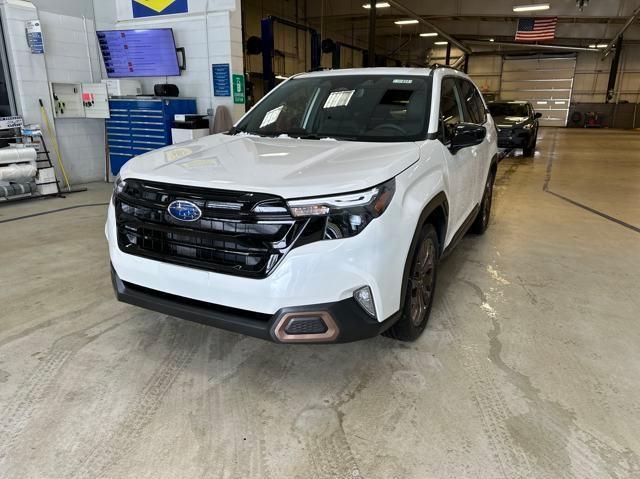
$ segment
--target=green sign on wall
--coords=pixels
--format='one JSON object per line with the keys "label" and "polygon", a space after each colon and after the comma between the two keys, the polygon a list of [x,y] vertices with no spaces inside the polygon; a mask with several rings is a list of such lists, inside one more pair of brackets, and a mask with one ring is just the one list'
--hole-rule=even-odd
{"label": "green sign on wall", "polygon": [[233,98],[235,104],[245,104],[245,82],[244,75],[234,74],[232,76]]}

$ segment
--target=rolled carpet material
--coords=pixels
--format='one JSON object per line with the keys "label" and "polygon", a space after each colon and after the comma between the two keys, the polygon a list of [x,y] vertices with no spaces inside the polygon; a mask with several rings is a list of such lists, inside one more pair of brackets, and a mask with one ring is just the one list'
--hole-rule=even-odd
{"label": "rolled carpet material", "polygon": [[0,164],[5,164],[28,161],[35,162],[37,158],[37,153],[35,148],[9,148],[0,149]]}
{"label": "rolled carpet material", "polygon": [[0,181],[13,181],[22,179],[26,179],[35,177],[37,173],[37,169],[34,164],[23,163],[25,164],[13,164],[6,166],[0,167]]}
{"label": "rolled carpet material", "polygon": [[28,182],[26,183],[13,183],[9,185],[5,186],[0,186],[0,198],[9,198],[13,196],[37,192],[37,186],[35,182]]}

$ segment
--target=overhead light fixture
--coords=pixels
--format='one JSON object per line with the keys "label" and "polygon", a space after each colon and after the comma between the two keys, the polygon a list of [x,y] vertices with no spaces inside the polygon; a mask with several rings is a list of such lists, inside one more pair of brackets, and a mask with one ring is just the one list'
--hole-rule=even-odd
{"label": "overhead light fixture", "polygon": [[536,4],[514,5],[512,10],[515,12],[522,12],[537,11],[550,10],[550,3],[538,3],[540,4]]}
{"label": "overhead light fixture", "polygon": [[[390,6],[390,4],[386,2],[379,2],[375,4],[376,8],[376,9],[389,8]],[[366,3],[368,4],[363,4],[362,7],[366,9],[370,9],[371,7],[370,3]]]}
{"label": "overhead light fixture", "polygon": [[446,41],[438,41],[434,42],[434,45],[446,45],[449,43]]}
{"label": "overhead light fixture", "polygon": [[397,25],[404,25],[417,24],[420,22],[416,19],[408,19],[404,20],[400,20],[393,22]]}
{"label": "overhead light fixture", "polygon": [[593,44],[589,45],[589,48],[595,49],[598,48],[598,49],[603,48],[605,48],[609,45],[605,44]]}
{"label": "overhead light fixture", "polygon": [[490,38],[489,41],[491,42],[495,42],[495,39],[494,38]]}
{"label": "overhead light fixture", "polygon": [[431,32],[427,33],[422,33],[421,32],[420,37],[437,37],[438,35],[438,33],[434,32]]}

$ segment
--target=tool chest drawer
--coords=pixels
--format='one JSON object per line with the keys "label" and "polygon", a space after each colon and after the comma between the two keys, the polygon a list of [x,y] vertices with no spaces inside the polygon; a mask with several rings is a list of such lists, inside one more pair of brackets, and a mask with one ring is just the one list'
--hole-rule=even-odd
{"label": "tool chest drawer", "polygon": [[109,100],[111,118],[106,120],[107,140],[109,151],[110,168],[113,175],[117,175],[124,164],[134,157],[163,147],[172,144],[171,125],[176,114],[197,114],[196,99],[166,98],[138,99],[122,99],[113,99]]}

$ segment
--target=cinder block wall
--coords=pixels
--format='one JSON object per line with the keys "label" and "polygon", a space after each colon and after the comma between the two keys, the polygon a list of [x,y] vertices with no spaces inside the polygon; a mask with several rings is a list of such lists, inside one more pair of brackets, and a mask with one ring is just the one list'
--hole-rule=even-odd
{"label": "cinder block wall", "polygon": [[[104,141],[104,121],[92,119],[67,119],[53,120],[49,88],[49,82],[83,82],[100,81],[101,75],[92,18],[81,18],[87,11],[87,2],[37,2],[45,5],[52,10],[61,9],[68,13],[62,14],[51,11],[38,10],[33,3],[19,0],[0,0],[0,5],[13,87],[18,111],[26,123],[37,123],[44,127],[38,100],[43,99],[50,123],[54,129],[70,181],[75,184],[103,179],[105,166]],[[42,25],[46,54],[40,55],[31,53],[26,41],[25,30],[25,21],[39,19]],[[52,147],[52,138],[45,132],[45,137],[54,160],[58,159]],[[56,160],[58,179],[63,179]],[[79,15],[69,15],[75,9]]]}

